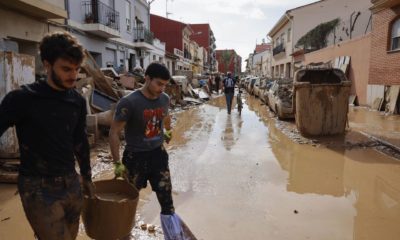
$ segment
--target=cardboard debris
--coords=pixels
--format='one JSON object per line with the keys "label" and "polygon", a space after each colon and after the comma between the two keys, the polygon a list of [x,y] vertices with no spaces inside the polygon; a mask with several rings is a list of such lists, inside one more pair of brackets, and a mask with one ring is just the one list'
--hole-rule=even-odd
{"label": "cardboard debris", "polygon": [[171,100],[171,103],[175,104],[180,102],[182,100],[181,87],[180,85],[172,84],[168,84],[165,91],[167,93]]}
{"label": "cardboard debris", "polygon": [[110,68],[111,67],[107,68],[102,68],[100,69],[104,75],[112,78],[118,78],[121,76],[113,69],[115,68]]}
{"label": "cardboard debris", "polygon": [[123,86],[127,89],[131,90],[135,89],[136,78],[132,76],[123,75],[121,76],[120,77],[119,82],[120,82],[122,86]]}

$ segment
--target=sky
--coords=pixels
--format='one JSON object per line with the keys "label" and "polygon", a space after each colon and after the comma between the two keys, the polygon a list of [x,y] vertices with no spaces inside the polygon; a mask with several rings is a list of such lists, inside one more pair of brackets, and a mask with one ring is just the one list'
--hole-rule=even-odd
{"label": "sky", "polygon": [[150,12],[155,15],[166,16],[166,9],[170,14],[167,18],[190,24],[209,23],[216,39],[217,50],[230,49],[234,49],[238,55],[242,56],[242,71],[245,70],[245,61],[250,53],[254,51],[256,44],[261,44],[263,39],[268,42],[267,34],[287,10],[317,1],[315,0],[154,0],[151,5]]}

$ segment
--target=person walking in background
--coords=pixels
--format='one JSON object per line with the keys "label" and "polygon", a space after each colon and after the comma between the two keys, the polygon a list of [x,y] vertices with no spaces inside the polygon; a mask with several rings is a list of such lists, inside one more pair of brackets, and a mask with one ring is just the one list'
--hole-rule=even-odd
{"label": "person walking in background", "polygon": [[[165,239],[195,239],[194,237],[190,238],[178,238],[182,234],[187,235],[191,234],[189,230],[185,232],[182,228],[183,222],[175,212],[172,196],[172,186],[169,167],[169,157],[167,152],[163,146],[165,136],[170,140],[170,117],[168,113],[169,102],[170,100],[168,95],[164,93],[166,86],[169,82],[170,78],[170,74],[168,70],[165,66],[158,63],[152,63],[147,68],[145,74],[145,84],[141,89],[137,90],[121,99],[117,106],[113,122],[112,121],[110,132],[110,147],[113,159],[115,165],[115,169],[120,169],[121,164],[127,168],[128,172],[128,179],[139,191],[147,186],[147,181],[149,181],[153,191],[155,192],[159,203],[161,207],[161,212],[160,217]],[[121,163],[119,149],[120,144],[119,135],[123,128],[125,131],[126,144]]]}
{"label": "person walking in background", "polygon": [[232,77],[230,72],[228,72],[227,77],[223,79],[223,89],[225,93],[226,100],[227,106],[227,111],[229,115],[231,112],[232,102],[234,95],[234,87],[236,83],[236,80]]}
{"label": "person walking in background", "polygon": [[45,81],[39,81],[32,84],[25,85],[7,94],[0,105],[0,136],[10,127],[15,125],[19,143],[21,165],[19,169],[18,189],[26,216],[36,236],[41,240],[50,240],[57,239],[68,240],[76,238],[78,231],[80,214],[83,205],[81,188],[78,176],[75,170],[75,157],[78,161],[82,178],[83,193],[94,198],[94,186],[91,180],[89,145],[85,129],[86,115],[86,100],[74,88],[78,72],[84,57],[83,49],[76,39],[66,32],[59,32],[45,36],[40,43],[40,57],[47,71],[47,77]]}
{"label": "person walking in background", "polygon": [[219,91],[221,79],[219,73],[217,73],[215,79],[216,91],[218,95],[219,93]]}

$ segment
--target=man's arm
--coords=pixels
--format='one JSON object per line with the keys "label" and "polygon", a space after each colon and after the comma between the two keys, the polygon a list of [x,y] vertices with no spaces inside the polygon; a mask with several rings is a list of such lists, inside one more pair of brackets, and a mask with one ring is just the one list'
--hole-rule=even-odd
{"label": "man's arm", "polygon": [[126,122],[122,122],[114,120],[113,120],[111,124],[111,127],[109,133],[109,142],[110,146],[111,154],[113,158],[113,162],[116,163],[120,161],[120,157],[119,150],[120,144],[119,135],[122,130],[126,126]]}
{"label": "man's arm", "polygon": [[22,95],[21,94],[21,90],[16,90],[18,91],[13,91],[6,95],[0,105],[0,138],[6,130],[10,127],[16,124],[22,120],[24,116],[24,112],[25,112],[22,106],[26,104],[26,102],[21,99]]}
{"label": "man's arm", "polygon": [[167,130],[171,130],[171,118],[169,113],[168,112],[164,119],[164,128]]}
{"label": "man's arm", "polygon": [[90,154],[90,148],[86,131],[86,104],[84,99],[81,107],[81,111],[78,122],[77,126],[74,133],[74,153],[78,161],[79,166],[81,175],[84,180],[91,181],[91,177]]}

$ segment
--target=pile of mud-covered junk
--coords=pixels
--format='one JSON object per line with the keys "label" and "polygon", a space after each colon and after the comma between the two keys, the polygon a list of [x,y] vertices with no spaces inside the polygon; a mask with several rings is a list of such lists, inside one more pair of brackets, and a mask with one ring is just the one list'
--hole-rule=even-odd
{"label": "pile of mud-covered junk", "polygon": [[[86,51],[87,57],[81,68],[76,85],[77,90],[87,99],[87,129],[89,136],[89,141],[92,146],[99,135],[99,129],[105,129],[110,126],[114,113],[114,108],[120,99],[137,89],[143,86],[145,82],[143,69],[139,68],[135,68],[133,72],[128,72],[124,69],[120,69],[108,68],[99,68],[92,56]],[[175,109],[184,109],[190,106],[200,104],[209,99],[211,94],[207,85],[200,86],[198,78],[194,78],[190,79],[186,76],[173,76],[166,88],[165,92],[170,96],[170,108]]]}

